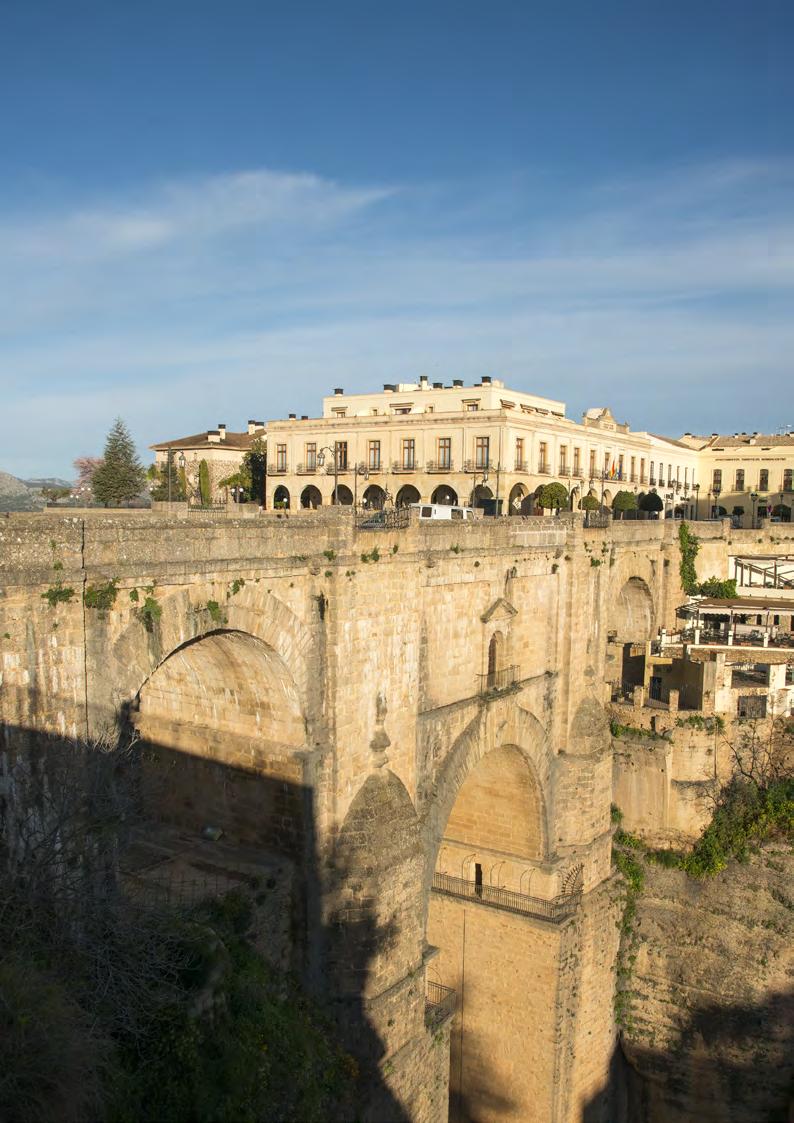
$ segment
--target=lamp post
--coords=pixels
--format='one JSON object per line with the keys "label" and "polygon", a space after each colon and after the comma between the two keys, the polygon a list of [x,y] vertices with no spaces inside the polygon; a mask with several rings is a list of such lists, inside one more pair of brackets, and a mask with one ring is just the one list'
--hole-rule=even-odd
{"label": "lamp post", "polygon": [[336,448],[332,448],[328,446],[324,446],[319,451],[317,455],[317,462],[322,468],[325,462],[325,453],[327,452],[333,457],[334,479],[334,487],[332,499],[332,505],[338,505],[338,461]]}
{"label": "lamp post", "polygon": [[719,518],[719,505],[718,501],[721,493],[721,487],[717,486],[712,488],[714,496],[715,504],[714,513],[714,517]]}
{"label": "lamp post", "polygon": [[696,504],[695,521],[699,521],[699,493],[700,487],[699,483],[695,483],[693,486],[695,493]]}
{"label": "lamp post", "polygon": [[475,484],[472,493],[472,507],[475,507],[476,497],[476,491],[479,486],[485,487],[488,481],[489,477],[487,468],[484,468],[482,474],[482,479],[480,484],[477,483],[475,478]]}
{"label": "lamp post", "polygon": [[170,506],[172,499],[172,476],[173,454],[173,450],[169,445],[167,459],[168,487],[168,501]]}
{"label": "lamp post", "polygon": [[357,509],[357,482],[359,475],[365,480],[369,478],[369,469],[362,463],[356,463],[354,470],[354,509]]}
{"label": "lamp post", "polygon": [[758,492],[754,491],[749,495],[752,503],[752,529],[756,529],[757,524],[756,515],[756,508],[759,496]]}

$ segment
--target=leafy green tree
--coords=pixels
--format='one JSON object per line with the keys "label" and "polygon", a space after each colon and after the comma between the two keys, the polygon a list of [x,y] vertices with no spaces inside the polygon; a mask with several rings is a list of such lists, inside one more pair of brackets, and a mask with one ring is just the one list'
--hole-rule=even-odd
{"label": "leafy green tree", "polygon": [[184,472],[179,470],[174,461],[172,451],[164,465],[152,465],[153,472],[151,470],[147,474],[156,481],[151,490],[152,499],[159,501],[168,501],[170,496],[171,502],[184,501],[186,497],[186,491],[184,477]]}
{"label": "leafy green tree", "polygon": [[242,471],[248,476],[248,483],[243,485],[252,499],[264,506],[265,496],[266,466],[266,441],[260,437],[256,437],[252,442],[251,446],[243,458]]}
{"label": "leafy green tree", "polygon": [[210,481],[208,465],[206,459],[201,459],[199,466],[199,487],[201,503],[206,506],[210,503],[211,495]]}
{"label": "leafy green tree", "polygon": [[613,511],[618,512],[622,515],[624,512],[637,510],[637,497],[634,493],[627,490],[621,490],[615,494],[612,506]]}
{"label": "leafy green tree", "polygon": [[594,511],[599,509],[600,505],[598,498],[593,495],[587,494],[582,498],[580,506],[583,511]]}
{"label": "leafy green tree", "polygon": [[562,483],[555,481],[544,486],[541,491],[538,500],[539,505],[544,509],[554,509],[558,510],[567,506],[568,502],[568,490]]}
{"label": "leafy green tree", "polygon": [[732,512],[733,515],[739,517],[743,516],[745,512],[745,508],[741,505],[737,505],[733,507]]}
{"label": "leafy green tree", "polygon": [[122,418],[117,418],[107,436],[102,464],[93,472],[92,483],[93,495],[96,501],[106,506],[115,506],[136,498],[141,492],[144,486],[146,474],[136,452],[132,438]]}
{"label": "leafy green tree", "polygon": [[735,598],[737,595],[736,579],[720,579],[715,576],[713,576],[701,583],[699,591],[702,595],[717,599]]}
{"label": "leafy green tree", "polygon": [[649,513],[657,513],[663,511],[664,507],[663,501],[657,493],[652,491],[640,497],[638,505],[640,510]]}
{"label": "leafy green tree", "polygon": [[244,495],[238,497],[238,502],[247,500],[251,490],[251,475],[242,467],[238,471],[218,481],[218,486],[225,488],[242,488]]}

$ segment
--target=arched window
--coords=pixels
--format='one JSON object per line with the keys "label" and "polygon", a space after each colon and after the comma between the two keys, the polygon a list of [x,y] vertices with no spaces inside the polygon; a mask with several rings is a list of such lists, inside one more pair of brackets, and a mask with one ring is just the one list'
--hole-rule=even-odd
{"label": "arched window", "polygon": [[504,644],[504,638],[501,632],[495,632],[490,639],[488,651],[488,672],[487,685],[489,689],[495,689],[498,685],[498,673],[502,669]]}

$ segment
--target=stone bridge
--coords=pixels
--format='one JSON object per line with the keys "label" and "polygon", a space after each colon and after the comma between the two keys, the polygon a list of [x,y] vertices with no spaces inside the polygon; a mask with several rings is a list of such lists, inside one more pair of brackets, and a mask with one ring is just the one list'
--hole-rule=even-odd
{"label": "stone bridge", "polygon": [[[290,886],[287,961],[333,1012],[344,1044],[358,1058],[367,1092],[366,1119],[439,1123],[443,1120],[606,1121],[608,1073],[615,1043],[612,1005],[617,903],[610,862],[611,743],[604,705],[607,636],[640,643],[673,618],[680,594],[675,526],[656,521],[587,530],[576,517],[416,524],[399,531],[355,531],[349,512],[332,510],[288,517],[171,520],[147,514],[13,516],[0,521],[0,709],[8,752],[53,735],[78,741],[130,726],[140,735],[151,815],[186,839],[197,839],[207,825],[223,829],[225,845],[252,861],[276,854]],[[729,525],[703,524],[711,572],[727,574]]]}

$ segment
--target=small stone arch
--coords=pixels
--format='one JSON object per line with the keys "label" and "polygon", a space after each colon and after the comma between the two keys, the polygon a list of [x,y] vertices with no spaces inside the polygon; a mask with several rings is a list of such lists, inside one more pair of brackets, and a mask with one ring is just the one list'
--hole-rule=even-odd
{"label": "small stone arch", "polygon": [[471,506],[475,508],[483,508],[485,505],[485,500],[493,499],[493,493],[490,487],[483,484],[479,484],[474,487],[471,496]]}
{"label": "small stone arch", "polygon": [[602,494],[601,501],[602,507],[607,508],[611,508],[612,500],[612,495],[609,489],[605,489]]}
{"label": "small stone arch", "polygon": [[397,493],[395,503],[396,507],[406,507],[420,502],[420,494],[416,487],[406,483]]}
{"label": "small stone arch", "polygon": [[514,485],[509,494],[508,505],[508,511],[509,515],[526,515],[531,514],[534,504],[526,486],[522,483],[518,483]]}
{"label": "small stone arch", "polygon": [[454,505],[458,505],[458,496],[456,491],[448,484],[441,484],[436,487],[431,496],[431,502],[435,504]]}
{"label": "small stone arch", "polygon": [[653,598],[650,588],[644,579],[638,576],[632,576],[624,583],[617,596],[612,603],[608,619],[608,633],[617,643],[644,643],[652,638],[655,615]]}
{"label": "small stone arch", "polygon": [[319,489],[314,485],[310,484],[305,487],[301,494],[300,501],[302,509],[316,509],[322,505],[322,495]]}
{"label": "small stone arch", "polygon": [[376,484],[370,484],[363,493],[363,504],[365,508],[370,509],[379,510],[383,509],[386,499],[386,493],[384,489]]}
{"label": "small stone arch", "polygon": [[280,485],[274,490],[273,501],[274,508],[289,509],[291,505],[291,500],[289,491],[284,485]]}
{"label": "small stone arch", "polygon": [[340,505],[349,506],[353,505],[354,499],[352,490],[346,484],[338,484],[334,494],[334,503]]}

